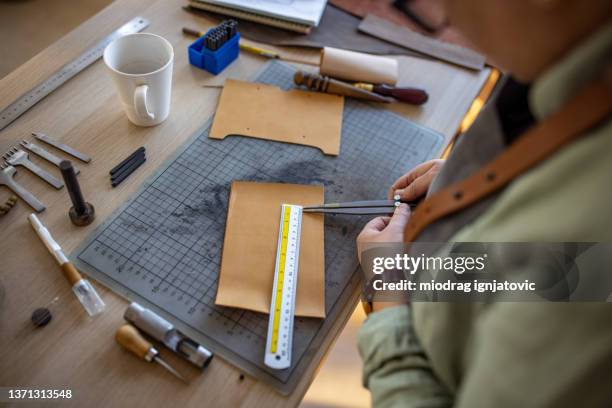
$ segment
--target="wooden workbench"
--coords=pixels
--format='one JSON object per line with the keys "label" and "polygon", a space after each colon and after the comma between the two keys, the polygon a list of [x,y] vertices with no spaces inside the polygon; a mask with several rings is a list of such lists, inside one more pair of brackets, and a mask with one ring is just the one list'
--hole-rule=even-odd
{"label": "wooden workbench", "polygon": [[[126,301],[97,284],[108,310],[94,319],[87,317],[53,259],[36,236],[26,219],[30,209],[21,200],[11,213],[0,219],[0,386],[13,386],[21,388],[71,389],[73,398],[60,406],[181,406],[258,406],[267,407],[297,405],[306,391],[322,358],[345,323],[342,318],[292,396],[284,397],[248,376],[242,378],[239,370],[217,357],[206,371],[200,374],[187,363],[164,353],[170,362],[192,379],[191,386],[185,386],[158,367],[150,366],[119,348],[114,341],[114,333],[121,323]],[[57,192],[26,171],[20,171],[16,178],[48,206],[40,217],[67,253],[71,252],[92,230],[137,190],[142,183],[179,146],[191,136],[214,111],[219,89],[200,87],[204,83],[217,84],[225,77],[248,78],[266,61],[245,53],[218,78],[188,65],[186,48],[193,39],[182,36],[181,27],[188,26],[204,29],[212,23],[181,10],[184,0],[118,0],[0,81],[0,109],[6,105],[101,38],[138,14],[152,21],[146,31],[162,35],[175,46],[175,58],[171,116],[165,123],[153,128],[138,128],[127,121],[101,60],[91,66],[57,90],[0,133],[0,153],[35,131],[44,132],[92,156],[94,161],[86,165],[75,160],[82,172],[79,177],[86,199],[95,205],[97,218],[95,224],[82,228],[73,227],[68,218],[69,199],[65,189]],[[450,139],[487,76],[487,71],[475,73],[432,61],[401,56],[401,83],[423,87],[430,92],[430,101],[422,109],[396,103],[391,109],[440,132]],[[117,189],[112,189],[108,179],[108,169],[140,145],[145,145],[149,154],[147,164]],[[54,319],[44,328],[34,329],[30,321],[30,315],[36,307],[49,307]],[[35,158],[33,159],[58,176],[58,170]],[[0,189],[0,202],[10,196],[6,189]],[[344,314],[347,319],[353,309],[348,307]]]}

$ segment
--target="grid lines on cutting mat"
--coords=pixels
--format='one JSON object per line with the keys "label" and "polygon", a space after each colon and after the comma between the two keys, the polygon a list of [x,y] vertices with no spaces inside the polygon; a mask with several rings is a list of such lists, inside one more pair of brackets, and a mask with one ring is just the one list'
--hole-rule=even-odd
{"label": "grid lines on cutting mat", "polygon": [[[208,139],[209,121],[202,131],[128,203],[99,228],[77,253],[77,260],[87,273],[128,297],[161,309],[193,337],[211,346],[228,359],[256,376],[268,377],[285,384],[298,373],[295,369],[315,354],[310,351],[324,335],[322,320],[297,317],[294,330],[294,363],[290,369],[277,371],[264,367],[263,360],[268,318],[264,314],[214,305],[231,180],[241,180],[325,185],[326,201],[346,201],[386,196],[388,186],[404,172],[419,163],[432,157],[441,149],[442,137],[379,107],[347,100],[344,111],[341,149],[339,157],[324,156],[318,149],[251,138],[230,136],[223,140]],[[332,315],[345,305],[339,302],[357,272],[355,238],[368,218],[339,216],[325,218],[325,297],[327,314]],[[282,63],[268,63],[256,80],[289,89],[292,85],[293,69]],[[245,264],[245,273],[258,273],[249,269]]]}
{"label": "grid lines on cutting mat", "polygon": [[[217,264],[215,260],[193,250],[192,247],[198,242],[194,239],[190,246],[182,240],[173,238],[173,234],[180,233],[180,226],[174,227],[167,219],[179,214],[179,208],[187,208],[183,204],[151,185],[126,210],[117,223],[112,225],[95,241],[108,247],[124,257],[126,262],[134,263],[156,279],[156,286],[152,289],[171,286],[185,296],[189,296],[202,306],[213,305],[217,279],[215,275],[202,273],[211,271],[210,267],[202,270],[201,266],[212,263]],[[229,313],[220,308],[216,311],[228,318],[235,318],[237,313]],[[150,210],[155,218],[146,217]],[[255,333],[265,337],[265,332]],[[198,234],[206,234],[206,228]],[[193,234],[185,234],[188,238]],[[214,222],[209,226],[214,227]]]}

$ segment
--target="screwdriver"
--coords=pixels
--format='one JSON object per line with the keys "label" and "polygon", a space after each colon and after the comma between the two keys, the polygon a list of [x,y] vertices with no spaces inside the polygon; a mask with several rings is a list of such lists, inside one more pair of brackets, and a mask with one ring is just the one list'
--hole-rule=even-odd
{"label": "screwdriver", "polygon": [[140,358],[141,358],[148,362],[155,361],[185,383],[189,384],[188,380],[186,379],[177,371],[160,357],[158,350],[141,335],[136,328],[128,324],[127,324],[120,327],[117,331],[115,338],[117,343]]}

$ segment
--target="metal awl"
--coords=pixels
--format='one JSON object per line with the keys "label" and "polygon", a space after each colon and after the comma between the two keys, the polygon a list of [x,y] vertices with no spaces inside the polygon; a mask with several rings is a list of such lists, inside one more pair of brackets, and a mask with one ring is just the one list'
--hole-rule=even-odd
{"label": "metal awl", "polygon": [[189,384],[189,381],[175,369],[162,359],[157,349],[141,335],[139,331],[134,327],[128,324],[127,324],[120,327],[117,331],[115,337],[117,343],[127,350],[148,362],[156,362],[186,384]]}

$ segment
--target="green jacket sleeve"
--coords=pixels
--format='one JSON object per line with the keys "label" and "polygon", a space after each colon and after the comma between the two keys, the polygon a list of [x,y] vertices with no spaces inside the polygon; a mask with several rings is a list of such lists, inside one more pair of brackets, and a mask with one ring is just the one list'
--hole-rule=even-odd
{"label": "green jacket sleeve", "polygon": [[364,361],[364,384],[371,392],[374,407],[441,407],[474,408],[539,407],[612,406],[612,396],[605,384],[612,382],[612,362],[610,358],[612,347],[612,303],[554,303],[500,302],[490,306],[472,326],[476,339],[474,352],[460,383],[456,395],[452,395],[437,379],[413,330],[410,307],[406,306],[388,309],[369,315],[359,334],[359,349]]}
{"label": "green jacket sleeve", "polygon": [[412,327],[411,310],[407,305],[382,310],[369,316],[360,330],[358,341],[359,350],[364,363],[363,379],[365,387],[371,391],[373,407],[404,407],[435,408],[448,407],[452,406],[452,399],[450,394],[434,375],[428,361]]}

